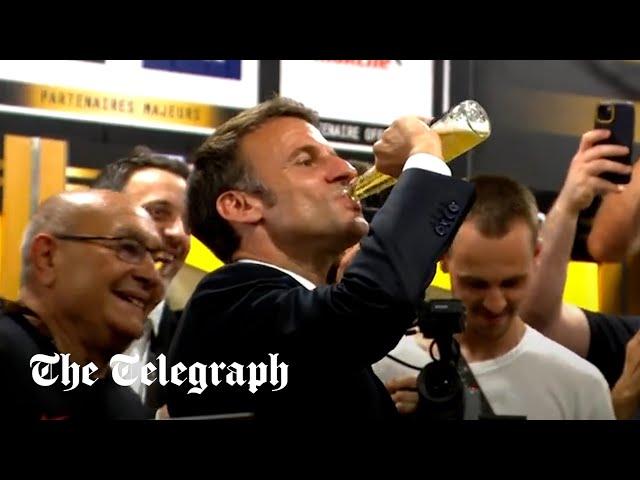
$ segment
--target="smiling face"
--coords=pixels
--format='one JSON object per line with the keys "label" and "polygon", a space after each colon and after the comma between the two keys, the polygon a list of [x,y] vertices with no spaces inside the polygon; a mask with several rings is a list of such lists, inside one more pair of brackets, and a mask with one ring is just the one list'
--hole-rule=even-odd
{"label": "smiling face", "polygon": [[[63,318],[75,329],[85,345],[101,350],[122,351],[134,339],[140,336],[149,313],[162,298],[164,294],[163,282],[155,266],[151,253],[146,252],[140,262],[134,263],[121,259],[128,258],[117,249],[123,247],[120,241],[84,241],[61,239],[45,232],[35,237],[33,250],[36,257],[51,257],[51,265],[41,277],[48,287],[46,291],[55,306],[57,316]],[[104,206],[82,211],[70,224],[70,231],[58,232],[67,235],[99,236],[124,238],[136,241],[150,251],[162,251],[163,243],[152,220],[145,211],[130,204],[130,199],[123,197],[121,202],[105,202]]]}
{"label": "smiling face", "polygon": [[157,227],[163,239],[167,253],[173,256],[173,261],[169,263],[162,269],[161,274],[166,283],[170,282],[183,265],[190,248],[190,236],[186,231],[183,222],[185,208],[186,180],[177,174],[158,168],[144,168],[134,172],[128,180],[122,192],[131,196],[136,205],[140,206],[149,212]]}
{"label": "smiling face", "polygon": [[478,230],[474,220],[468,220],[463,223],[442,263],[443,270],[451,274],[452,293],[463,302],[467,310],[466,331],[470,334],[491,342],[499,340],[509,333],[517,316],[519,306],[524,298],[534,265],[535,249],[532,240],[532,229],[523,221],[513,221],[505,235],[498,237],[488,237]]}
{"label": "smiling face", "polygon": [[271,202],[262,202],[261,221],[269,236],[276,245],[298,248],[316,249],[338,253],[357,242],[369,229],[359,204],[353,201],[347,193],[347,184],[356,177],[356,170],[344,160],[340,158],[316,128],[304,120],[293,117],[279,117],[268,121],[242,139],[240,147],[240,156],[248,162],[255,176],[269,190]]}

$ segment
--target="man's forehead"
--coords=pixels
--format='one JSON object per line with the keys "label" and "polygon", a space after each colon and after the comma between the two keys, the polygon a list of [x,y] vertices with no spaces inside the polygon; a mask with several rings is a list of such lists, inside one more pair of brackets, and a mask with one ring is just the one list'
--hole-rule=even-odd
{"label": "man's forehead", "polygon": [[146,186],[149,184],[155,185],[161,183],[173,182],[186,185],[186,180],[181,176],[175,173],[162,168],[150,166],[148,167],[141,168],[133,172],[130,176],[124,190],[141,186]]}
{"label": "man's forehead", "polygon": [[310,124],[306,124],[309,135],[312,139],[321,144],[327,146],[330,144],[327,140],[322,134],[319,129],[315,127],[316,126]]}
{"label": "man's forehead", "polygon": [[96,234],[114,236],[134,236],[142,238],[152,237],[152,239],[158,236],[157,228],[150,214],[142,206],[124,205],[120,205],[110,209],[106,209],[98,211],[93,215],[84,217],[84,227],[93,230],[97,230]]}
{"label": "man's forehead", "polygon": [[156,202],[162,202],[183,209],[186,195],[186,180],[182,177],[167,171],[154,168],[148,168],[137,171],[133,174],[125,186],[123,193],[129,195],[137,205],[145,205]]}
{"label": "man's forehead", "polygon": [[509,258],[489,258],[481,254],[463,255],[457,255],[451,259],[450,268],[451,273],[458,278],[470,280],[480,280],[492,283],[500,283],[503,281],[527,276],[532,263],[532,259],[525,255],[520,255]]}
{"label": "man's forehead", "polygon": [[324,145],[328,145],[327,141],[316,127],[301,118],[293,117],[277,117],[269,120],[263,124],[256,130],[245,137],[248,141],[244,144],[249,149],[253,148],[262,149],[266,148],[271,149],[283,149],[292,151],[306,144],[311,144],[318,143]]}
{"label": "man's forehead", "polygon": [[324,146],[329,146],[328,141],[323,136],[319,129],[313,125],[301,119],[294,118],[284,119],[287,120],[293,120],[293,122],[288,122],[287,127],[282,136],[283,142],[292,149],[299,147],[301,143],[317,143]]}
{"label": "man's forehead", "polygon": [[522,239],[528,239],[531,235],[531,229],[526,222],[518,220],[511,222],[503,233],[493,235],[482,231],[477,221],[473,218],[464,221],[454,239],[453,243],[476,244],[474,243],[482,242],[490,244],[507,243],[510,241],[519,241]]}
{"label": "man's forehead", "polygon": [[124,214],[113,219],[110,235],[117,236],[132,237],[144,242],[154,244],[161,243],[161,239],[155,223],[143,208],[137,207],[134,211],[128,214]]}
{"label": "man's forehead", "polygon": [[112,223],[127,218],[134,222],[136,218],[141,221],[152,220],[150,215],[143,207],[133,204],[128,198],[126,203],[106,203],[103,208],[99,208],[83,211],[80,216],[84,222],[107,223]]}
{"label": "man's forehead", "polygon": [[515,224],[503,235],[494,237],[483,234],[472,221],[466,221],[462,225],[452,243],[449,253],[450,258],[458,263],[462,262],[479,266],[488,264],[496,267],[503,264],[525,263],[533,258],[533,247],[531,243],[531,231],[525,224]]}

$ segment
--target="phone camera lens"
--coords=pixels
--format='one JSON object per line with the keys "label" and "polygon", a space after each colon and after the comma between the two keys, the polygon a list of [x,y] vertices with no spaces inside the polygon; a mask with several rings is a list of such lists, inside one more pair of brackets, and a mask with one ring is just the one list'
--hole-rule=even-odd
{"label": "phone camera lens", "polygon": [[600,105],[598,109],[598,115],[599,119],[606,121],[607,121],[611,120],[613,111],[613,107],[610,105]]}

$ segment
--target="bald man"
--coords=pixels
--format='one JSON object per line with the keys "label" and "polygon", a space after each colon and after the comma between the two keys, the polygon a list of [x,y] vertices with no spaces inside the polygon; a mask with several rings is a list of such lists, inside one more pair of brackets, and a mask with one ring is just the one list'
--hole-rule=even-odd
{"label": "bald man", "polygon": [[25,233],[22,248],[22,276],[18,302],[6,304],[0,318],[0,415],[16,419],[148,418],[151,413],[130,389],[115,384],[110,376],[109,361],[143,333],[144,323],[149,313],[165,294],[157,266],[170,262],[153,220],[145,210],[134,205],[128,196],[115,192],[94,190],[86,192],[64,193],[46,200],[33,217]]}

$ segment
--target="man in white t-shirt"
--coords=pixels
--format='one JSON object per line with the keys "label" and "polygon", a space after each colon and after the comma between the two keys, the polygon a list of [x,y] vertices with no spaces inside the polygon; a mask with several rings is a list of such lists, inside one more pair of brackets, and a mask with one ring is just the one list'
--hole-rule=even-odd
{"label": "man in white t-shirt", "polygon": [[[549,339],[524,323],[517,311],[526,294],[536,255],[539,251],[537,209],[533,195],[523,186],[507,178],[494,176],[481,176],[472,181],[476,188],[476,202],[442,261],[443,271],[450,273],[453,294],[464,303],[467,313],[465,331],[457,336],[462,352],[494,412],[499,415],[521,415],[531,419],[614,419],[609,388],[602,374],[591,364],[568,349]],[[409,390],[415,386],[417,371],[407,366],[406,375],[397,375],[392,365],[398,361],[420,368],[430,360],[425,340],[417,336],[418,350],[410,337],[406,337],[390,355],[374,366],[374,370],[387,385],[400,411],[406,412],[414,410],[417,394]],[[419,350],[425,353],[419,360]]]}

